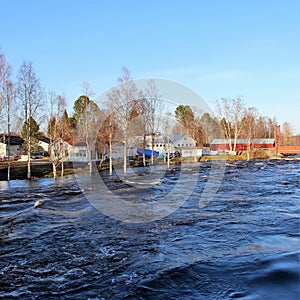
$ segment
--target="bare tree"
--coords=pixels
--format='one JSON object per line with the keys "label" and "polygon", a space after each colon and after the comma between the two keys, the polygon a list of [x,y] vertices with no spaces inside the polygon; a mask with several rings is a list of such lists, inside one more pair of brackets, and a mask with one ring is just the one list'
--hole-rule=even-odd
{"label": "bare tree", "polygon": [[122,70],[122,76],[118,80],[118,86],[112,89],[111,91],[107,96],[108,98],[107,105],[110,111],[110,115],[115,117],[117,123],[122,131],[123,139],[123,168],[125,174],[127,170],[127,160],[128,136],[130,127],[130,123],[132,119],[132,115],[131,114],[135,104],[135,100],[139,99],[139,94],[135,84],[131,78],[130,72],[125,66]]}
{"label": "bare tree", "polygon": [[1,126],[1,122],[6,121],[5,115],[7,111],[7,100],[8,92],[11,91],[11,85],[12,83],[10,78],[11,76],[12,71],[12,67],[7,63],[4,54],[0,53],[0,124]]}
{"label": "bare tree", "polygon": [[68,151],[68,147],[67,143],[63,139],[64,132],[65,130],[63,122],[64,113],[66,105],[65,97],[57,95],[54,91],[49,92],[48,100],[50,112],[50,118],[48,124],[48,135],[50,139],[50,150],[49,148],[50,159],[52,163],[53,176],[55,180],[57,176],[57,168],[61,163],[61,176],[65,175],[64,174],[64,162],[66,158],[69,154]]}
{"label": "bare tree", "polygon": [[10,137],[11,135],[11,117],[12,105],[15,100],[15,91],[13,83],[10,81],[8,81],[7,84],[5,94],[7,106],[7,131],[8,139],[7,144],[8,154],[7,152],[8,160],[8,168],[7,179],[9,182],[10,178],[10,167],[11,145]]}
{"label": "bare tree", "polygon": [[90,83],[87,81],[82,82],[82,90],[84,94],[88,100],[85,107],[82,117],[83,124],[84,130],[83,129],[86,144],[87,148],[87,152],[89,165],[89,172],[92,173],[93,166],[92,161],[92,152],[96,150],[96,142],[100,124],[100,116],[101,112],[99,108],[95,102],[89,99],[94,96],[94,92],[91,87]]}
{"label": "bare tree", "polygon": [[245,109],[245,113],[244,117],[242,121],[243,124],[242,128],[242,133],[247,140],[247,160],[250,160],[251,142],[256,138],[257,128],[257,122],[259,115],[258,110],[254,107],[250,107]]}
{"label": "bare tree", "polygon": [[[226,98],[222,98],[220,102],[217,100],[217,111],[219,116],[221,120],[221,125],[224,135],[228,141],[229,145],[229,150],[235,152],[236,150],[236,143],[242,129],[242,120],[244,116],[245,112],[245,107],[242,101],[241,97],[238,97],[234,99]],[[233,148],[232,146],[233,143]]]}
{"label": "bare tree", "polygon": [[290,145],[290,142],[293,135],[293,131],[292,127],[289,122],[284,122],[282,125],[282,131],[281,136],[282,134],[282,139],[283,145]]}
{"label": "bare tree", "polygon": [[[0,53],[0,77],[1,83],[0,81],[1,86],[0,97],[0,124],[1,126],[1,121],[6,122],[7,128],[7,140],[6,138],[7,146],[8,168],[7,179],[9,182],[10,178],[10,146],[11,124],[11,118],[12,106],[14,99],[15,95],[15,91],[14,86],[10,78],[11,77],[12,69],[10,65],[5,61],[4,55]],[[5,113],[8,118],[5,118]]]}
{"label": "bare tree", "polygon": [[24,120],[27,125],[26,128],[26,139],[28,160],[27,173],[27,178],[31,178],[31,154],[32,150],[31,133],[31,124],[30,120],[37,117],[39,110],[42,104],[42,91],[39,79],[37,78],[31,62],[24,62],[21,66],[18,75],[18,96],[21,105],[23,109]]}
{"label": "bare tree", "polygon": [[[113,110],[113,106],[112,108],[110,101],[106,104],[109,106],[105,117],[104,115],[104,120],[101,127],[99,133],[100,137],[100,141],[101,141],[103,145],[102,158],[103,161],[105,153],[108,152],[109,154],[109,174],[112,175],[113,169],[113,162],[112,158],[113,154],[113,141],[119,129],[116,120]],[[106,150],[106,144],[108,149]]]}
{"label": "bare tree", "polygon": [[148,108],[149,112],[149,135],[150,133],[152,139],[151,146],[151,163],[153,166],[154,160],[154,142],[155,136],[159,129],[160,123],[162,117],[162,113],[164,108],[163,102],[160,97],[158,89],[155,84],[155,80],[148,80],[148,85],[145,91],[145,96],[148,100],[149,106]]}
{"label": "bare tree", "polygon": [[172,121],[171,119],[172,115],[170,112],[166,112],[165,116],[163,120],[163,129],[164,133],[165,147],[166,161],[168,168],[170,165],[170,161],[171,143],[172,125]]}
{"label": "bare tree", "polygon": [[145,154],[146,146],[146,138],[150,131],[151,117],[151,113],[149,109],[150,105],[150,101],[145,97],[143,97],[143,98],[139,100],[138,112],[141,122],[142,131],[143,137],[142,147],[143,151],[143,166],[146,166],[146,158]]}

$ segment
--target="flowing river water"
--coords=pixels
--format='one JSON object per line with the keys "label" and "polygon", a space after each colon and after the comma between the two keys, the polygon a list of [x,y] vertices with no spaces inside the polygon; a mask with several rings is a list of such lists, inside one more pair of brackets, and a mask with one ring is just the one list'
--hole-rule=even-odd
{"label": "flowing river water", "polygon": [[[29,181],[0,182],[0,299],[196,299],[300,299],[300,293],[300,162],[289,160],[259,161],[246,162],[241,161],[226,163],[223,179],[217,192],[209,202],[199,208],[199,198],[205,187],[212,163],[206,162],[190,165],[187,175],[197,179],[195,183],[184,182],[185,188],[192,190],[180,207],[162,218],[149,222],[123,222],[102,213],[87,198],[78,178],[92,182],[87,175],[71,176],[55,181],[48,178]],[[159,201],[160,195],[175,188],[181,168],[172,167],[172,172],[166,172],[163,179],[137,192],[130,184],[104,175],[106,184],[119,197],[132,195],[132,201],[139,202]],[[178,192],[168,194],[169,198],[181,196]]]}

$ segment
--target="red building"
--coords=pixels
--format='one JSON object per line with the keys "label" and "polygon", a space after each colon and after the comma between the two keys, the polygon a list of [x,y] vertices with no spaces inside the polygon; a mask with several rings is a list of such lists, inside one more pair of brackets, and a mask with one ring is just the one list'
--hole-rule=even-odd
{"label": "red building", "polygon": [[[275,140],[273,139],[251,139],[250,149],[273,149],[275,146]],[[225,150],[230,150],[229,143],[227,139],[214,139],[211,143],[211,149],[212,151]],[[243,151],[248,150],[248,139],[237,139],[236,147],[236,151]],[[232,138],[232,150],[234,147],[234,142]]]}

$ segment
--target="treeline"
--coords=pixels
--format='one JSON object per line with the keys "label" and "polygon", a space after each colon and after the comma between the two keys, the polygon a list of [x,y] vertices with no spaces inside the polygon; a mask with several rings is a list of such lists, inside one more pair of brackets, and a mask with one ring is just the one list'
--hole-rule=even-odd
{"label": "treeline", "polygon": [[[53,91],[45,92],[41,85],[31,62],[24,62],[20,67],[14,81],[12,77],[12,68],[6,60],[4,54],[0,53],[0,75],[1,83],[0,106],[0,116],[1,132],[10,136],[12,132],[20,134],[25,141],[24,145],[28,156],[28,178],[31,178],[30,163],[31,153],[37,150],[39,136],[44,135],[50,139],[50,158],[52,162],[54,175],[58,165],[64,162],[69,153],[68,145],[78,141],[84,142],[88,150],[88,159],[92,169],[92,154],[95,148],[102,153],[108,153],[110,172],[112,172],[112,159],[115,148],[122,144],[124,173],[126,170],[128,149],[133,138],[137,136],[142,137],[142,148],[146,149],[146,141],[150,137],[152,151],[154,147],[154,140],[159,134],[169,143],[172,135],[186,133],[194,139],[199,147],[206,146],[215,138],[226,138],[234,151],[237,139],[244,138],[249,140],[257,138],[274,138],[274,128],[277,124],[276,119],[261,116],[255,107],[247,107],[240,96],[234,99],[224,98],[216,102],[216,116],[187,105],[179,105],[173,112],[163,100],[153,80],[148,80],[145,90],[139,90],[132,79],[128,68],[123,68],[121,76],[118,80],[118,84],[105,95],[100,108],[93,99],[94,94],[88,82],[82,83],[82,94],[74,102],[73,111],[70,117],[66,109],[67,103],[65,95],[58,95]],[[294,142],[291,126],[286,121],[281,128],[282,144],[289,144]],[[42,133],[40,128],[45,128],[46,132]],[[154,159],[152,154],[151,163]]]}

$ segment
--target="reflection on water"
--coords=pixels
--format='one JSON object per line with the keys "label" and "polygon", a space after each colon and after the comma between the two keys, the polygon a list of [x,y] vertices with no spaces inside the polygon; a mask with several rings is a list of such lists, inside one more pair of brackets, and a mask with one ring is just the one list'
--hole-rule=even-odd
{"label": "reflection on water", "polygon": [[[67,177],[54,183],[52,179],[42,179],[31,181],[0,182],[0,272],[1,276],[0,299],[45,299],[261,299],[298,299],[300,295],[299,272],[300,246],[299,241],[300,201],[300,169],[299,161],[254,161],[250,162],[231,162],[227,164],[224,179],[216,196],[204,207],[199,210],[199,201],[209,175],[210,163],[204,163],[190,168],[190,176],[198,176],[198,181],[189,198],[180,208],[167,217],[154,222],[138,224],[126,224],[103,215],[86,200],[82,189],[73,177]],[[159,195],[173,188],[176,182],[179,170],[169,173],[158,183],[147,187],[147,193],[137,193],[133,201],[159,201]],[[130,183],[108,179],[107,184],[116,194],[130,197]]]}

